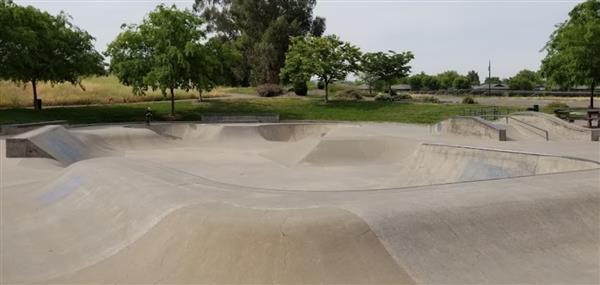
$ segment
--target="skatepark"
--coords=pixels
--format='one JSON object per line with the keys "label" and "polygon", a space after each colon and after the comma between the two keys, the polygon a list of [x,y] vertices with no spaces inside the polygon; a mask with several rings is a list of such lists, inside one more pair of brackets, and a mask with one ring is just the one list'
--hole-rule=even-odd
{"label": "skatepark", "polygon": [[98,125],[70,127],[48,125],[21,134],[2,137],[2,225],[2,282],[7,283],[340,283],[415,284],[447,283],[541,283],[598,284],[600,279],[600,156],[597,133],[543,115],[519,114],[482,123],[471,118],[455,118],[431,126],[390,123],[305,122],[222,124],[172,123]]}

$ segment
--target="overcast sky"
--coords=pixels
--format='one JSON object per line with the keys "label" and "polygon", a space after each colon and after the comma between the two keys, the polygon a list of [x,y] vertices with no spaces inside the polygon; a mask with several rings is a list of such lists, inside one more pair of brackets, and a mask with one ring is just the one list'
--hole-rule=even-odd
{"label": "overcast sky", "polygon": [[[492,60],[492,76],[508,77],[525,68],[537,70],[545,54],[540,52],[556,24],[567,19],[568,13],[579,1],[566,0],[562,1],[510,0],[489,1],[425,0],[378,0],[374,1],[358,0],[351,1],[319,0],[314,14],[327,18],[327,34],[336,34],[366,51],[411,51],[416,55],[412,64],[412,73],[424,72],[433,74],[452,69],[464,73],[470,70],[477,70],[483,79],[487,74],[488,59]],[[73,17],[72,22],[95,36],[98,50],[103,51],[119,32],[121,23],[137,23],[159,3],[176,3],[178,7],[191,8],[193,1],[111,0],[41,0],[17,1],[20,5],[32,5],[52,13],[63,10]]]}

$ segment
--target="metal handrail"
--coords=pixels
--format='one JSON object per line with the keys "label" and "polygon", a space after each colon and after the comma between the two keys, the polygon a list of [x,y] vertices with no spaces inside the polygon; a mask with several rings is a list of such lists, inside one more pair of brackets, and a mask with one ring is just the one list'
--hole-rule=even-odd
{"label": "metal handrail", "polygon": [[536,129],[545,133],[545,137],[546,141],[549,141],[549,132],[546,130],[531,124],[515,118],[510,116],[506,116],[506,123],[508,126],[509,122],[509,118],[513,120],[528,126],[532,128]]}

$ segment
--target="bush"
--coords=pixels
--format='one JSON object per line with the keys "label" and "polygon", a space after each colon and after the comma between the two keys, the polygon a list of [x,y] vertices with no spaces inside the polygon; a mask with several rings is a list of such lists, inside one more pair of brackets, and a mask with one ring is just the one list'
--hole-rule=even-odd
{"label": "bush", "polygon": [[570,108],[567,104],[560,102],[556,102],[556,101],[550,103],[543,108],[545,112],[552,113],[553,113],[557,110],[565,109],[569,109]]}
{"label": "bush", "polygon": [[323,90],[325,89],[325,83],[322,81],[318,81],[317,86],[318,89]]}
{"label": "bush", "polygon": [[354,89],[346,89],[348,90],[343,90],[336,93],[335,98],[335,99],[339,100],[348,101],[355,101],[362,100],[365,93],[360,90]]}
{"label": "bush", "polygon": [[418,98],[417,101],[428,103],[440,103],[440,100],[438,98],[431,96],[423,96],[425,97]]}
{"label": "bush", "polygon": [[374,100],[377,101],[393,101],[393,97],[386,93],[380,93],[374,97]]}
{"label": "bush", "polygon": [[465,97],[462,101],[462,104],[477,104],[479,103],[470,96]]}
{"label": "bush", "polygon": [[272,97],[281,95],[283,92],[282,87],[276,84],[263,84],[256,87],[257,92],[259,96],[264,97]]}
{"label": "bush", "polygon": [[306,96],[308,91],[308,87],[306,82],[296,82],[298,83],[294,83],[293,89],[296,95],[302,96]]}
{"label": "bush", "polygon": [[392,99],[397,100],[411,100],[413,99],[411,95],[407,93],[401,93],[397,95]]}

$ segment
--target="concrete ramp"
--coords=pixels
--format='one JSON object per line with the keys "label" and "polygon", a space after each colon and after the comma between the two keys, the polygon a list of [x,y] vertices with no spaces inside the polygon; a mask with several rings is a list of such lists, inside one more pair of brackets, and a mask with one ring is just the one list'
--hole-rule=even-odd
{"label": "concrete ramp", "polygon": [[302,159],[301,164],[316,166],[350,165],[373,164],[387,164],[404,163],[407,158],[416,148],[420,143],[410,139],[384,138],[374,138],[372,139],[324,139],[310,152]]}
{"label": "concrete ramp", "polygon": [[6,140],[7,148],[6,157],[42,157],[55,159],[60,162],[67,165],[78,161],[95,157],[108,156],[112,154],[109,149],[103,148],[90,142],[86,142],[71,133],[62,126],[51,125],[39,128],[13,137]]}
{"label": "concrete ramp", "polygon": [[[590,129],[569,123],[554,116],[548,114],[536,112],[523,112],[512,114],[511,116],[526,123],[548,131],[550,140],[557,141],[598,141],[600,137],[600,129]],[[509,118],[509,124],[512,122]]]}
{"label": "concrete ramp", "polygon": [[478,148],[452,145],[434,144],[427,143],[420,146],[417,150],[407,161],[403,170],[398,173],[402,173],[402,180],[408,185],[423,185],[497,179],[574,171],[596,169],[600,168],[600,164],[596,162],[575,158],[554,156],[548,155]]}

